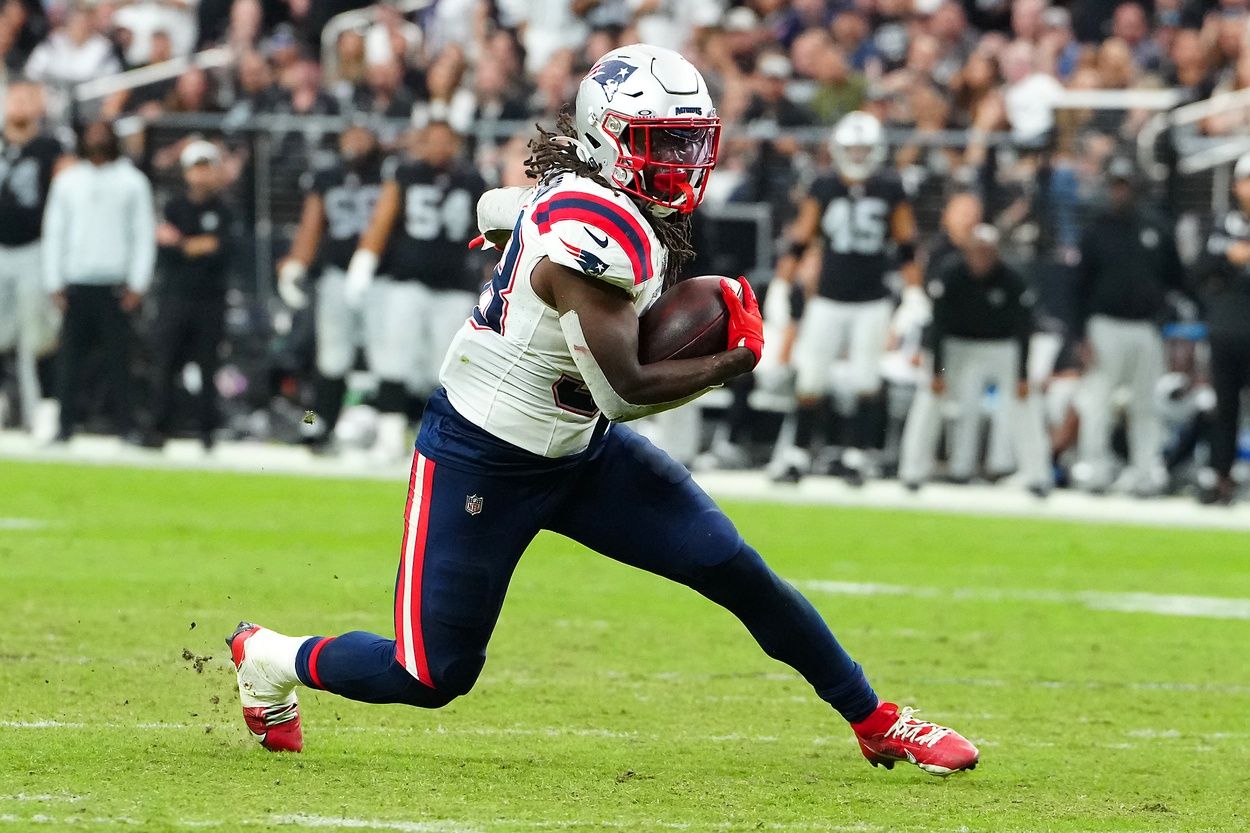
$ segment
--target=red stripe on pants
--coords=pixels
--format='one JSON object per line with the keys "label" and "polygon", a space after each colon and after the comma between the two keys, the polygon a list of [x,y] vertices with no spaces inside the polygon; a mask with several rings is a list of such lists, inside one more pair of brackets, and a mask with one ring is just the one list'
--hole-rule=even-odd
{"label": "red stripe on pants", "polygon": [[333,638],[328,637],[322,639],[315,645],[310,654],[308,664],[309,675],[314,686],[319,689],[324,689],[317,668],[317,663],[319,655],[322,650]]}

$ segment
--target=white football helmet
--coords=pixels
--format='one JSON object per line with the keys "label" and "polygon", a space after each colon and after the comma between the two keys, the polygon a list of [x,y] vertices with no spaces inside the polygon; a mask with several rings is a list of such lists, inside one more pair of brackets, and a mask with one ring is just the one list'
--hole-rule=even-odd
{"label": "white football helmet", "polygon": [[853,111],[839,120],[831,134],[829,147],[835,168],[847,181],[860,182],[866,180],[886,161],[888,154],[883,127],[877,118],[863,111]]}
{"label": "white football helmet", "polygon": [[716,164],[721,124],[701,73],[677,52],[643,43],[616,49],[601,57],[581,82],[576,97],[575,125],[581,152],[599,165],[602,174],[619,189],[647,202],[652,213],[691,212],[701,202],[711,171]]}

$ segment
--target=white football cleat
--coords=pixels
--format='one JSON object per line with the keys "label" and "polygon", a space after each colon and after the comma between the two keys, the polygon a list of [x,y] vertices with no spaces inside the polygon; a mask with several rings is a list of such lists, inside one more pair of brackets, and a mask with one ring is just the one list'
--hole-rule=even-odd
{"label": "white football cleat", "polygon": [[263,747],[271,751],[301,751],[303,746],[301,721],[295,688],[298,681],[290,679],[291,638],[248,622],[240,622],[234,633],[226,639],[236,670],[239,694],[246,726]]}

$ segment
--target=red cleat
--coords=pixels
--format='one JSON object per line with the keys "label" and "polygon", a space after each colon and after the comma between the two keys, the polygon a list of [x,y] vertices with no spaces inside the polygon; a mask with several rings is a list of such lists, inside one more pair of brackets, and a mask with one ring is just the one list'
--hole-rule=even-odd
{"label": "red cleat", "polygon": [[268,643],[281,636],[272,631],[246,622],[240,622],[234,633],[226,639],[237,674],[238,685],[245,723],[252,734],[267,750],[299,752],[303,747],[302,728],[294,683],[282,679],[282,674],[269,657]]}
{"label": "red cleat", "polygon": [[891,770],[897,761],[914,764],[927,773],[942,777],[958,771],[975,769],[979,760],[979,752],[973,744],[952,729],[914,718],[915,709],[907,706],[901,709],[894,703],[881,703],[873,713],[863,721],[852,725],[863,755],[874,767],[880,764]]}

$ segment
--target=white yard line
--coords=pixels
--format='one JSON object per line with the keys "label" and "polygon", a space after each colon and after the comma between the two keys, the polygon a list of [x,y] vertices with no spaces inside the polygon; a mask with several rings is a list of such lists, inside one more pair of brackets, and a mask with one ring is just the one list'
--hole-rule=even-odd
{"label": "white yard line", "polygon": [[798,587],[809,592],[848,596],[890,596],[958,601],[995,602],[1018,602],[1081,605],[1089,610],[1235,620],[1250,620],[1250,599],[1160,594],[1141,592],[1063,591],[998,588],[942,588],[874,583],[864,583],[818,580],[796,581]]}
{"label": "white yard line", "polygon": [[[238,828],[288,826],[299,829],[322,830],[374,830],[404,833],[493,833],[514,830],[561,830],[580,829],[641,831],[658,830],[687,831],[721,831],[738,830],[791,831],[798,833],[884,833],[898,829],[867,822],[839,823],[816,821],[773,822],[757,820],[681,822],[659,819],[598,819],[536,820],[498,818],[476,822],[449,820],[415,821],[324,816],[305,814],[277,814],[266,817],[234,819],[183,819],[162,821],[162,825],[188,829]],[[128,816],[54,816],[43,814],[25,817],[0,813],[0,824],[44,825],[60,827],[109,826],[145,826],[144,821]],[[938,827],[919,824],[908,825],[906,829],[931,833],[970,833],[968,826]],[[1125,830],[1120,833],[1157,833],[1157,829],[1145,830]],[[1090,830],[1077,830],[1073,833],[1098,833]]]}
{"label": "white yard line", "polygon": [[[714,472],[697,475],[698,483],[718,498],[785,504],[825,505],[934,512],[980,516],[1022,517],[1071,521],[1250,531],[1250,503],[1232,507],[1204,507],[1185,497],[1144,500],[1113,496],[1096,498],[1069,491],[1058,491],[1045,501],[1008,486],[956,486],[933,484],[913,494],[894,481],[872,482],[861,488],[852,488],[834,478],[812,477],[795,486],[772,484],[763,472],[746,472]],[[192,440],[172,441],[162,453],[125,445],[113,438],[77,435],[68,446],[38,446],[22,432],[0,430],[0,459],[173,470],[197,470],[335,478],[368,479],[403,482],[410,472],[407,460],[380,466],[360,454],[328,458],[315,457],[302,447],[252,442],[223,442],[208,456]]]}
{"label": "white yard line", "polygon": [[0,530],[5,531],[29,531],[43,529],[48,527],[49,523],[39,519],[16,517],[0,517]]}

